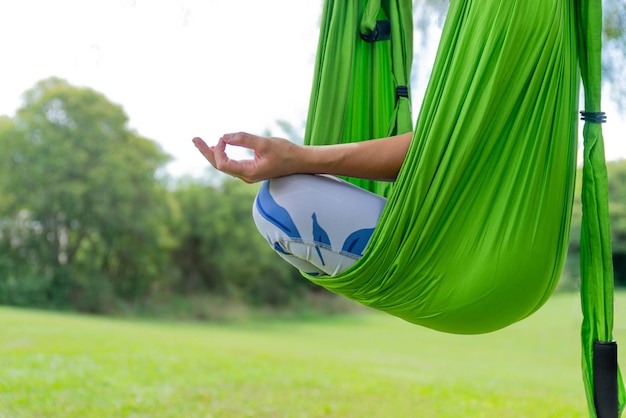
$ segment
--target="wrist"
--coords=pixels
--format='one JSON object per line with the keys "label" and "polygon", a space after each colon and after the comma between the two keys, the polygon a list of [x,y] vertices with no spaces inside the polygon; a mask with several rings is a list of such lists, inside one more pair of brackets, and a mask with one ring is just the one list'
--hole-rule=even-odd
{"label": "wrist", "polygon": [[316,147],[296,144],[292,144],[294,145],[291,155],[292,157],[290,163],[292,164],[291,169],[293,174],[297,173],[310,174],[316,174],[316,164],[317,166],[316,157]]}
{"label": "wrist", "polygon": [[317,174],[344,175],[343,170],[350,159],[346,158],[349,153],[350,147],[347,143],[340,145],[334,145],[304,146],[298,145],[298,158],[297,156],[298,165],[297,169],[299,173]]}

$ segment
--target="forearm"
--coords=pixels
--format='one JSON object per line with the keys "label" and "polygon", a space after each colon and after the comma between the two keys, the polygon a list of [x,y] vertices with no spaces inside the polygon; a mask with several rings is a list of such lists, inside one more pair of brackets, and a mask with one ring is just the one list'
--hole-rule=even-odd
{"label": "forearm", "polygon": [[386,180],[391,181],[395,180],[405,158],[412,136],[412,131],[396,136],[353,143],[324,146],[316,146],[300,147],[298,159],[301,164],[300,168],[301,172],[321,174],[327,174],[377,180]]}
{"label": "forearm", "polygon": [[[395,180],[405,158],[412,136],[411,132],[397,136],[345,144],[322,146],[300,146],[280,138],[264,138],[242,132],[223,135],[215,146],[208,146],[199,136],[193,139],[195,146],[216,169],[250,183],[297,173],[326,174],[377,180]],[[229,158],[226,152],[226,145],[246,148],[254,151],[254,158],[241,160]]]}

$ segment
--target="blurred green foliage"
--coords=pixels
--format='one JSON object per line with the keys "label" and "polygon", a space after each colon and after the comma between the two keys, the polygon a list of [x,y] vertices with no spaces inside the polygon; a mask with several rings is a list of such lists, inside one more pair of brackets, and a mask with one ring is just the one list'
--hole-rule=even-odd
{"label": "blurred green foliage", "polygon": [[603,54],[602,58],[603,72],[604,79],[608,82],[610,87],[609,91],[612,99],[620,106],[622,110],[626,109],[626,74],[624,67],[626,60],[626,1],[622,0],[603,0]]}
{"label": "blurred green foliage", "polygon": [[291,267],[282,263],[256,231],[250,215],[255,188],[231,179],[211,185],[188,179],[168,188],[161,172],[169,158],[154,141],[141,137],[127,127],[128,119],[121,107],[91,89],[74,87],[59,78],[49,78],[38,83],[24,94],[24,103],[14,118],[0,119],[0,263],[0,303],[55,308],[69,308],[93,312],[108,312],[120,305],[155,299],[165,302],[170,296],[203,293],[243,299],[246,303],[277,305],[286,304],[297,295],[312,287]]}
{"label": "blurred green foliage", "polygon": [[[626,160],[607,162],[608,183],[609,191],[609,212],[611,227],[611,238],[613,254],[614,274],[617,285],[626,286]],[[561,282],[561,288],[574,289],[578,287],[579,279],[579,264],[582,211],[581,195],[582,183],[582,170],[579,169],[577,175],[569,243],[568,259],[566,263],[564,275]]]}

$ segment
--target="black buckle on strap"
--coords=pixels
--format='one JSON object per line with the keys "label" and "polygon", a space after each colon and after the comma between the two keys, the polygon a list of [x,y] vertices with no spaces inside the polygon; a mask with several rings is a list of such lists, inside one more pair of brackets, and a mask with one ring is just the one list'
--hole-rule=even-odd
{"label": "black buckle on strap", "polygon": [[371,33],[366,35],[361,32],[359,32],[361,39],[367,42],[372,43],[377,41],[381,41],[390,39],[391,35],[391,24],[389,20],[378,20],[375,26]]}
{"label": "black buckle on strap", "polygon": [[607,117],[605,112],[592,112],[580,111],[581,116],[581,120],[588,122],[599,123],[604,123],[607,121]]}
{"label": "black buckle on strap", "polygon": [[396,89],[396,103],[402,97],[409,98],[409,90],[408,86],[397,86]]}

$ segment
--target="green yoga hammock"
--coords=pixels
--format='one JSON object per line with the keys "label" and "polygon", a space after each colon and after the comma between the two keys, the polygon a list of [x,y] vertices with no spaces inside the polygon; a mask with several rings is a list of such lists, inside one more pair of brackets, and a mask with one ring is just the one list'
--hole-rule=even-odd
{"label": "green yoga hammock", "polygon": [[[585,158],[583,202],[585,210],[582,241],[583,367],[591,416],[617,416],[625,401],[623,385],[617,366],[617,348],[612,339],[613,283],[608,225],[606,172],[601,136],[600,85],[601,0],[452,0],[432,73],[407,157],[395,184],[348,179],[359,186],[388,197],[388,202],[363,259],[339,276],[307,277],[316,283],[359,302],[420,325],[445,332],[466,334],[485,333],[505,327],[532,314],[546,302],[557,284],[566,255],[576,169],[579,83],[579,64],[585,86]],[[408,84],[412,57],[412,13],[410,0],[325,0],[305,142],[311,145],[358,141],[411,131],[412,127]]]}

